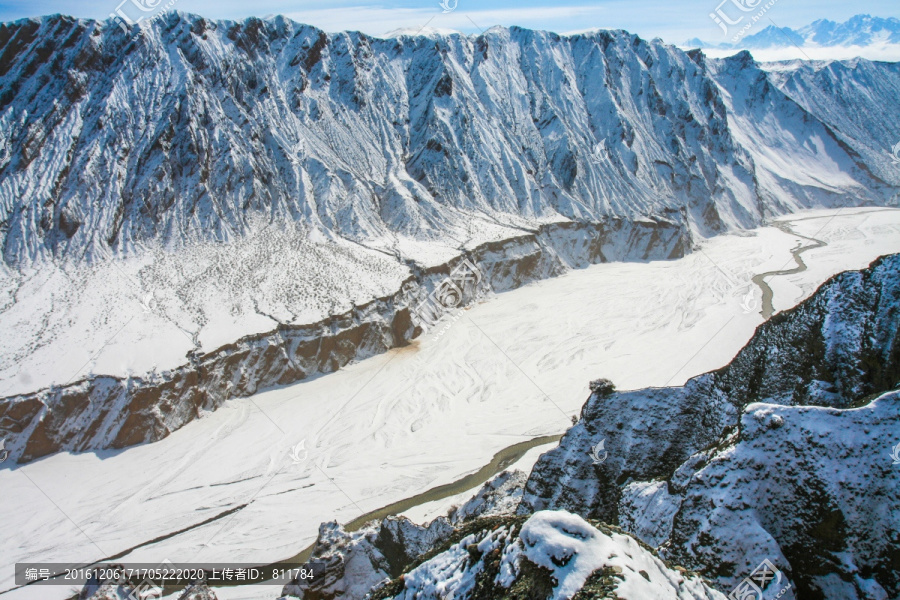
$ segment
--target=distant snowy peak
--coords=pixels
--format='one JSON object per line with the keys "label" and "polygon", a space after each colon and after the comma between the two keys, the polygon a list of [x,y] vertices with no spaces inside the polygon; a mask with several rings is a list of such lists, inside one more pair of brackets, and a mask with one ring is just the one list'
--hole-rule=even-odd
{"label": "distant snowy peak", "polygon": [[[749,29],[750,33],[738,41],[731,41],[718,43],[704,41],[698,38],[693,38],[683,43],[682,47],[728,50],[748,49],[753,50],[773,50],[794,48],[807,51],[831,48],[883,48],[896,45],[900,49],[900,19],[875,17],[868,15],[857,15],[840,24],[826,19],[821,19],[798,29],[769,25],[759,30]],[[742,23],[738,23],[728,30],[727,36],[732,40]]]}
{"label": "distant snowy peak", "polygon": [[806,42],[823,46],[852,45],[863,46],[878,43],[889,43],[900,44],[900,19],[894,18],[882,18],[865,15],[857,15],[842,23],[837,23],[826,19],[818,20],[807,26],[799,29],[796,33]]}

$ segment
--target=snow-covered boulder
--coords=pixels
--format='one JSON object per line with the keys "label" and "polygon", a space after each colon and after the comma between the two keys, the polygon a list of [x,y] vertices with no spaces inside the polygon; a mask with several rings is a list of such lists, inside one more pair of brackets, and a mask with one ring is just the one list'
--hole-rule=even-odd
{"label": "snow-covered boulder", "polygon": [[683,599],[724,600],[725,596],[712,588],[697,576],[668,566],[650,550],[628,535],[589,523],[581,517],[565,511],[541,511],[527,518],[479,519],[469,524],[464,536],[372,595],[376,599],[392,597],[396,600],[459,600],[472,597],[487,598],[518,597],[517,593],[528,592],[529,597],[562,600],[583,597],[613,597],[635,599]]}
{"label": "snow-covered boulder", "polygon": [[482,516],[498,516],[514,514],[521,500],[528,474],[518,470],[511,470],[500,473],[484,484],[478,492],[461,506],[450,511],[449,518],[454,525]]}

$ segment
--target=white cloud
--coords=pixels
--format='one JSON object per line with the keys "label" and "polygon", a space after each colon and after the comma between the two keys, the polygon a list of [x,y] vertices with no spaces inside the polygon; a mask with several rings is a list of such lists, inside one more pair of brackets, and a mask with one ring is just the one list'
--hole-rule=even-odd
{"label": "white cloud", "polygon": [[[752,55],[758,62],[769,62],[799,59],[826,60],[846,60],[858,57],[879,61],[887,61],[891,62],[900,61],[900,44],[878,44],[869,46],[851,46],[817,47],[803,46],[799,48],[792,46],[782,48],[764,49],[749,49]],[[712,58],[720,58],[734,55],[742,50],[728,50],[705,48],[702,52]]]}

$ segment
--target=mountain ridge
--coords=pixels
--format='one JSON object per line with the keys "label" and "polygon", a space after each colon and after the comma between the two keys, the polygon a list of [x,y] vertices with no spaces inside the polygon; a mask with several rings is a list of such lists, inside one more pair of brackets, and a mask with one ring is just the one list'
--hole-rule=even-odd
{"label": "mountain ridge", "polygon": [[[814,144],[845,177],[837,178],[827,170],[803,182],[772,180],[761,187],[755,179],[758,149],[739,144],[722,101],[727,94],[700,57],[618,30],[566,36],[517,28],[494,28],[479,36],[441,35],[384,40],[357,33],[329,33],[282,18],[212,21],[183,13],[170,13],[131,36],[113,23],[49,17],[0,24],[0,122],[6,134],[0,147],[0,225],[5,263],[13,267],[43,260],[99,260],[108,254],[138,253],[150,241],[178,247],[197,239],[231,240],[244,234],[250,215],[298,224],[327,237],[339,237],[407,257],[406,240],[448,243],[496,223],[511,227],[557,220],[597,221],[603,217],[639,218],[685,208],[693,230],[703,235],[757,224],[767,214],[809,206],[832,206],[835,192],[854,195],[860,203],[882,203],[892,197],[881,182],[856,168],[853,158],[827,139]],[[802,136],[831,137],[826,131],[807,131]],[[773,209],[759,197],[778,198]]]}

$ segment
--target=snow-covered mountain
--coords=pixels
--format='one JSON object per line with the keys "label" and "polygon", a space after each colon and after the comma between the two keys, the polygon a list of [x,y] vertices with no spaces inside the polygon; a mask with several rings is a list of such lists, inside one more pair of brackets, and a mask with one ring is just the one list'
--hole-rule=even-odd
{"label": "snow-covered mountain", "polygon": [[823,46],[850,45],[863,46],[878,43],[900,43],[900,19],[892,17],[888,18],[873,17],[869,15],[857,15],[842,23],[838,23],[825,19],[815,21],[809,25],[798,29],[796,33],[806,42]]}
{"label": "snow-covered mountain", "polygon": [[696,38],[687,41],[684,45],[702,47],[754,49],[772,48],[795,44],[801,46],[870,46],[874,44],[900,44],[900,19],[892,17],[885,19],[868,15],[856,15],[841,23],[836,23],[827,19],[820,19],[798,29],[770,25],[756,33],[747,36],[738,44],[707,44]]}
{"label": "snow-covered mountain", "polygon": [[[824,132],[808,127],[805,111],[777,115],[802,144],[812,144],[833,163],[807,180],[818,165],[809,165],[803,181],[758,182],[754,155],[759,149],[741,144],[723,99],[729,93],[697,56],[619,31],[562,37],[548,32],[495,28],[480,36],[440,35],[378,39],[355,33],[331,34],[281,18],[218,22],[174,12],[133,34],[114,24],[52,16],[0,25],[0,218],[5,262],[16,265],[51,256],[95,259],[157,243],[177,247],[199,239],[234,239],[246,232],[251,214],[279,222],[298,222],[329,237],[343,237],[403,255],[403,239],[468,239],[481,221],[516,227],[537,222],[678,214],[685,208],[692,227],[704,234],[757,224],[763,216],[787,208],[769,206],[765,197],[795,194],[790,206],[834,205],[837,194],[852,194],[857,202],[881,202],[891,195]],[[768,152],[787,159],[798,147],[785,144]],[[885,120],[896,120],[896,103],[885,102]],[[755,66],[748,62],[730,67],[755,77]]]}
{"label": "snow-covered mountain", "polygon": [[794,61],[763,65],[771,83],[824,124],[841,144],[877,177],[894,185],[900,185],[900,130],[882,120],[882,103],[889,96],[900,97],[900,63],[876,63],[863,59],[846,61]]}
{"label": "snow-covered mountain", "polygon": [[720,43],[708,42],[695,38],[686,41],[682,46],[699,48],[740,49],[759,50],[785,48],[796,46],[807,49],[843,47],[867,47],[893,45],[900,45],[900,19],[873,17],[864,13],[852,17],[843,23],[839,23],[825,19],[817,20],[803,27],[795,29],[770,25],[733,43],[726,42]]}
{"label": "snow-covered mountain", "polygon": [[900,44],[900,19],[892,17],[888,18],[873,17],[869,15],[857,15],[842,23],[821,19],[795,30],[787,27],[768,26],[757,33],[746,36],[739,45],[731,45],[730,47],[753,49],[760,49],[785,46],[794,44],[824,47],[835,46],[867,46],[877,44]]}

